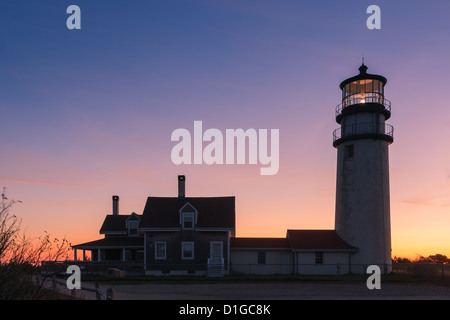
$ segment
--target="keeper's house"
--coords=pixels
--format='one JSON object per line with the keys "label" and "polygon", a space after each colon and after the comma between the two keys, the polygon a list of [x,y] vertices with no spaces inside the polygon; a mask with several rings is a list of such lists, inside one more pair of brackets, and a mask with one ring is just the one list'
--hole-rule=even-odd
{"label": "keeper's house", "polygon": [[[91,271],[97,265],[97,271],[103,271],[109,268],[119,268],[131,273],[136,272],[152,275],[198,275],[221,276],[232,273],[239,274],[336,274],[338,267],[340,273],[347,273],[351,254],[358,250],[343,241],[334,230],[288,230],[285,238],[235,238],[235,197],[185,197],[185,176],[178,176],[178,197],[148,197],[142,216],[134,213],[127,215],[119,215],[119,196],[113,196],[113,214],[106,217],[100,231],[105,238],[72,246],[75,252],[74,257],[78,260],[77,251],[82,250],[82,260],[76,262]],[[91,261],[85,261],[85,251],[91,251]]]}
{"label": "keeper's house", "polygon": [[91,252],[91,261],[84,266],[92,269],[92,265],[97,265],[104,270],[108,268],[119,268],[137,272],[142,271],[149,275],[202,275],[219,276],[230,273],[230,240],[235,234],[235,197],[185,197],[185,176],[178,176],[178,197],[148,197],[143,214],[120,215],[118,211],[119,196],[113,196],[113,215],[107,215],[99,232],[106,236],[102,239],[72,246],[75,252],[75,260],[77,260],[77,251],[82,249],[84,261],[86,249]]}

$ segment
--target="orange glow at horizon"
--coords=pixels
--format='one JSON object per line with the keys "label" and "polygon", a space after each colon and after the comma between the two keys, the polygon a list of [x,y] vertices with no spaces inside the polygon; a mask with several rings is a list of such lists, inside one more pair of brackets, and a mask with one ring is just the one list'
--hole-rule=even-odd
{"label": "orange glow at horizon", "polygon": [[[287,229],[334,229],[334,187],[321,188],[317,186],[311,189],[301,184],[279,194],[275,191],[263,191],[255,188],[255,192],[241,197],[239,187],[234,188],[235,192],[225,192],[230,189],[220,177],[215,185],[221,192],[216,193],[207,181],[195,175],[187,175],[187,196],[219,196],[234,195],[236,199],[236,237],[285,237]],[[47,199],[28,200],[14,206],[11,212],[23,218],[23,225],[30,236],[39,236],[46,230],[52,237],[65,238],[72,244],[77,244],[104,238],[98,233],[106,215],[112,213],[112,194],[117,192],[107,192],[99,188],[83,188],[75,192],[74,187],[67,187],[67,192],[74,195],[63,200],[52,199],[52,206],[47,205]],[[434,215],[445,219],[447,214],[445,206],[427,204],[423,206],[398,200],[394,193],[391,205],[392,247],[392,256],[408,258],[413,260],[420,256],[427,256],[439,253],[450,257],[448,228],[444,223],[438,226],[433,221],[410,219],[420,217],[423,209],[428,207]],[[119,193],[120,199],[119,214],[142,213],[148,194],[139,195],[130,191]],[[161,184],[161,193],[155,188],[151,195],[156,196],[176,196],[176,175],[172,174],[166,183]],[[33,208],[47,208],[39,214],[32,215]],[[277,185],[285,185],[291,178],[280,180]],[[243,189],[252,183],[241,180]],[[257,176],[256,180],[261,182],[265,179]],[[333,182],[333,173],[328,181]],[[78,259],[82,258],[79,250]],[[11,186],[11,190],[17,189]]]}

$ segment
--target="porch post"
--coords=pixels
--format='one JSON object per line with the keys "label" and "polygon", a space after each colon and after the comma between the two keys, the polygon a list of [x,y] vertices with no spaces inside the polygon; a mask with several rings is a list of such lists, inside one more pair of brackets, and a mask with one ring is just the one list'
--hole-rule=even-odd
{"label": "porch post", "polygon": [[228,233],[227,242],[227,266],[228,274],[230,274],[230,267],[231,251],[230,244],[231,232]]}
{"label": "porch post", "polygon": [[100,248],[96,249],[98,250],[98,261],[102,261],[101,258],[101,249]]}
{"label": "porch post", "polygon": [[144,273],[147,269],[147,264],[146,266],[147,258],[147,236],[145,232],[144,234]]}
{"label": "porch post", "polygon": [[74,248],[74,261],[77,261],[77,250],[78,249]]}
{"label": "porch post", "polygon": [[86,261],[85,250],[84,248],[83,251],[83,261]]}

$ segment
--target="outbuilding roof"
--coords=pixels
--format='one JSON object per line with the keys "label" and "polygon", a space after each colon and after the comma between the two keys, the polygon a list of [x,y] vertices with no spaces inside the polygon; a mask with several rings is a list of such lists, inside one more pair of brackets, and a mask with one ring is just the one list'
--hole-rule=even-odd
{"label": "outbuilding roof", "polygon": [[349,244],[339,237],[339,236],[335,230],[287,230],[287,237],[289,241],[290,245],[292,249],[301,250],[313,249],[320,250],[324,249],[333,250],[357,250],[357,248]]}
{"label": "outbuilding roof", "polygon": [[242,238],[231,238],[230,243],[231,248],[249,249],[258,248],[279,249],[283,249],[284,248],[289,249],[290,245],[287,238]]}
{"label": "outbuilding roof", "polygon": [[317,250],[327,250],[354,251],[358,249],[350,245],[339,237],[335,230],[287,230],[286,238],[232,238],[230,242],[231,249],[289,249],[302,251]]}

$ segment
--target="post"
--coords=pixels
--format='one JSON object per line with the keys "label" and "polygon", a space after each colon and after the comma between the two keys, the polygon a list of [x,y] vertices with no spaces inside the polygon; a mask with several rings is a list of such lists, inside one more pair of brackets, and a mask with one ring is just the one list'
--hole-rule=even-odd
{"label": "post", "polygon": [[339,281],[340,279],[340,266],[338,262],[336,265],[336,276],[337,274],[336,280]]}
{"label": "post", "polygon": [[113,300],[113,290],[112,288],[108,288],[106,294],[106,300]]}
{"label": "post", "polygon": [[96,301],[97,300],[101,300],[100,287],[98,282],[95,283]]}
{"label": "post", "polygon": [[56,291],[56,277],[54,273],[52,276],[52,289],[55,293]]}

